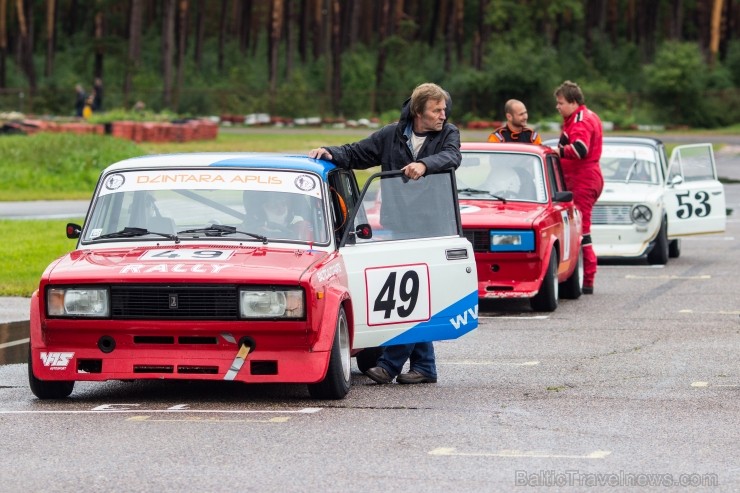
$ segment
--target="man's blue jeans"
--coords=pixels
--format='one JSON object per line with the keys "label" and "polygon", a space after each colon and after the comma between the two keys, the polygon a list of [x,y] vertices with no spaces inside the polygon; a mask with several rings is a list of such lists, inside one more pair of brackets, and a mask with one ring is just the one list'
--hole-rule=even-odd
{"label": "man's blue jeans", "polygon": [[425,376],[437,379],[434,348],[432,342],[421,342],[412,344],[388,346],[384,348],[383,353],[377,361],[377,365],[385,369],[393,378],[400,374],[406,361],[410,359],[410,370],[414,370]]}

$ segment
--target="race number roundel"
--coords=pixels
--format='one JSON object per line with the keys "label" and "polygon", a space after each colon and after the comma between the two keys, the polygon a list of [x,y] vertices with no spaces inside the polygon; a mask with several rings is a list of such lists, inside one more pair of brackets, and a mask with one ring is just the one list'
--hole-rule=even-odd
{"label": "race number roundel", "polygon": [[427,264],[412,264],[372,268],[365,270],[365,280],[367,288],[367,322],[368,326],[416,322],[429,320],[431,316],[430,309],[430,293],[429,272]]}

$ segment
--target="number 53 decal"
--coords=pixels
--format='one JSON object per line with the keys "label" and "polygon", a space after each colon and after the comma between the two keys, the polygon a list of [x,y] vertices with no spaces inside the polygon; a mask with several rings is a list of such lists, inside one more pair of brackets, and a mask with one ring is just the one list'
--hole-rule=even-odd
{"label": "number 53 decal", "polygon": [[368,269],[364,272],[367,289],[367,322],[369,326],[422,321],[429,320],[431,316],[430,307],[430,293],[429,272],[427,264],[412,264]]}

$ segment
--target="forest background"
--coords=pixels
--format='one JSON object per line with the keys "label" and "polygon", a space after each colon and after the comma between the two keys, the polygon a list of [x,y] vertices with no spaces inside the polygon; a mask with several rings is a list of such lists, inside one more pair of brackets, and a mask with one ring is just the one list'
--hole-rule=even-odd
{"label": "forest background", "polygon": [[104,110],[130,109],[136,101],[144,101],[149,109],[187,115],[267,113],[287,117],[361,118],[375,116],[385,122],[396,120],[400,106],[419,82],[434,81],[446,88],[453,97],[452,120],[461,124],[480,119],[503,119],[503,102],[512,97],[526,102],[532,122],[557,119],[552,92],[566,78],[581,84],[589,104],[603,119],[625,127],[638,123],[710,128],[740,123],[740,0],[155,0],[0,0],[0,111],[72,116],[77,82],[90,91],[94,77],[104,79]]}

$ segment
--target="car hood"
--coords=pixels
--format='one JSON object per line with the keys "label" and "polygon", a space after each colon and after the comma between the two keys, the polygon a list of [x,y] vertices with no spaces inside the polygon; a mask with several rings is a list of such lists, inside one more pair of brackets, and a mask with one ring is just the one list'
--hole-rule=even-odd
{"label": "car hood", "polygon": [[328,255],[327,252],[294,248],[250,247],[235,245],[200,245],[142,247],[76,250],[65,255],[47,269],[45,276],[50,283],[83,283],[91,281],[113,283],[133,282],[138,283],[185,282],[208,283],[286,283],[297,282],[309,267]]}
{"label": "car hood", "polygon": [[642,183],[605,182],[603,191],[597,202],[598,204],[607,203],[636,203],[649,202],[653,203],[659,201],[662,197],[664,189],[661,186]]}
{"label": "car hood", "polygon": [[460,199],[461,220],[464,228],[530,228],[535,220],[546,210],[546,204],[538,204],[527,202],[499,201],[487,200],[472,200]]}

